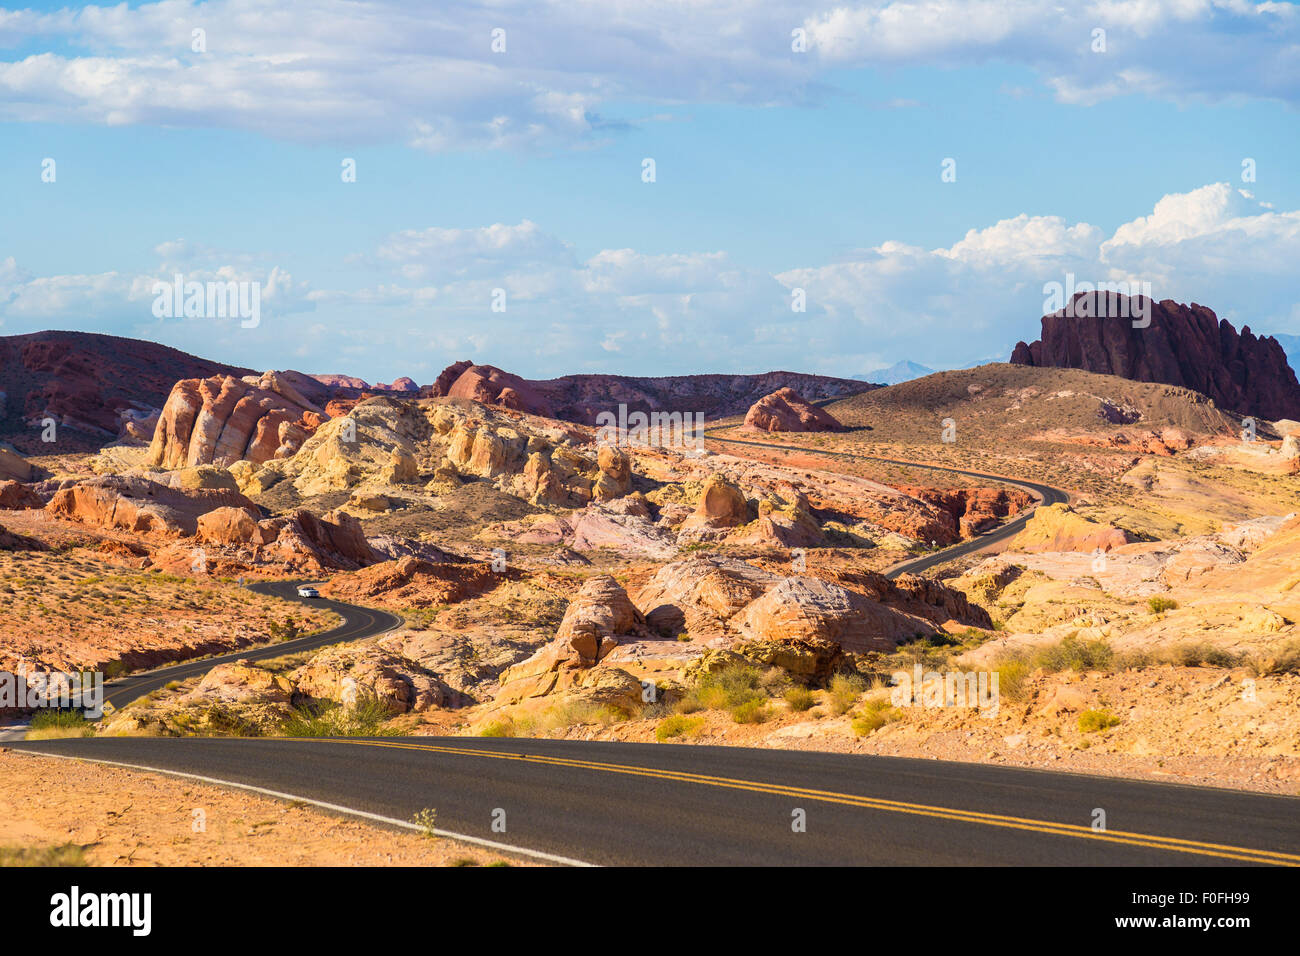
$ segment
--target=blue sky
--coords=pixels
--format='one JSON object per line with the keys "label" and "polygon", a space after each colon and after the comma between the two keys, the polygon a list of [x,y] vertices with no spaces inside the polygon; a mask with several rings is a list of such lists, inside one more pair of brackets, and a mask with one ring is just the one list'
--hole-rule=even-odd
{"label": "blue sky", "polygon": [[[1259,332],[1300,333],[1300,161],[1300,11],[1294,5],[1154,0],[1071,5],[978,2],[641,4],[634,3],[268,4],[245,1],[86,8],[39,5],[0,12],[0,333],[66,328],[139,336],[242,365],[429,381],[449,362],[468,357],[536,377],[583,371],[659,374],[780,368],[854,376],[905,358],[940,368],[1006,356],[1018,338],[1034,339],[1048,281],[1150,280],[1155,297],[1200,302]],[[260,283],[263,310],[255,329],[225,318],[156,319],[151,286],[180,272],[192,280],[231,279]],[[342,159],[356,159],[357,182],[340,181]],[[791,29],[805,30],[808,51],[791,52]],[[490,50],[493,27],[506,29],[506,52]],[[956,159],[956,182],[940,180],[944,159]],[[805,290],[806,312],[791,311],[792,290]],[[56,160],[55,182],[41,181],[43,159]],[[656,181],[641,181],[644,158],[655,159]],[[496,288],[506,290],[505,312],[490,309]],[[192,50],[194,28],[205,29],[205,51]],[[1106,50],[1094,51],[1094,29],[1106,30]]]}

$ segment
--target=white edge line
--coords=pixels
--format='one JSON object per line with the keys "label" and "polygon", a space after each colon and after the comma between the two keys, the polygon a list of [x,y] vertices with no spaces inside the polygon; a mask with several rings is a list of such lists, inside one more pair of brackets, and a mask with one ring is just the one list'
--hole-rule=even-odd
{"label": "white edge line", "polygon": [[[236,788],[280,799],[303,802],[320,808],[423,833],[427,829],[416,824],[377,814],[302,796],[223,779],[180,771],[91,757],[35,751],[16,748],[10,751],[32,756],[85,761],[191,779],[212,784]],[[563,865],[578,867],[595,867],[597,864],[446,830],[434,829],[436,835],[505,852],[517,854]]]}

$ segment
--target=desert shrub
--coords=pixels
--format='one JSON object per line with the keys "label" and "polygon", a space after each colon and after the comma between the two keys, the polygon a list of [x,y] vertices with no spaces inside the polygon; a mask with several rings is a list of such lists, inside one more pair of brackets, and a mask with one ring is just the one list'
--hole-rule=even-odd
{"label": "desert shrub", "polygon": [[762,689],[763,675],[755,666],[736,662],[713,672],[702,674],[695,685],[679,704],[677,708],[680,713],[689,713],[701,709],[732,709],[751,700],[762,700],[766,695]]}
{"label": "desert shrub", "polygon": [[46,847],[0,847],[0,867],[81,867],[90,865],[85,856],[85,849],[80,845],[69,843],[61,845]]}
{"label": "desert shrub", "polygon": [[436,831],[436,810],[432,808],[424,808],[413,815],[411,822],[419,827],[421,831],[421,835],[428,839],[436,839],[438,835]]}
{"label": "desert shrub", "polygon": [[562,731],[570,727],[597,724],[606,725],[627,719],[623,713],[610,706],[583,700],[568,700],[547,708],[538,718],[530,729],[543,733],[549,733]]}
{"label": "desert shrub", "polygon": [[1245,664],[1255,676],[1274,676],[1300,673],[1300,639],[1292,639],[1272,648],[1249,655],[1245,660]]}
{"label": "desert shrub", "polygon": [[692,736],[704,723],[703,718],[680,715],[671,715],[660,722],[655,729],[655,737],[660,742],[682,736]]}
{"label": "desert shrub", "polygon": [[769,696],[779,696],[792,684],[791,679],[787,672],[779,667],[770,667],[761,675],[759,687]]}
{"label": "desert shrub", "polygon": [[1117,725],[1122,721],[1119,717],[1106,709],[1091,709],[1081,713],[1078,718],[1078,727],[1081,733],[1095,733]]}
{"label": "desert shrub", "polygon": [[1193,667],[1213,667],[1228,668],[1235,667],[1240,661],[1240,656],[1228,650],[1203,642],[1182,643],[1169,649],[1161,657],[1178,666]]}
{"label": "desert shrub", "polygon": [[33,740],[62,738],[67,737],[89,737],[95,735],[94,727],[80,711],[39,710],[31,717],[27,739]]}
{"label": "desert shrub", "polygon": [[1108,669],[1114,661],[1114,651],[1106,641],[1099,639],[1085,641],[1080,639],[1074,634],[1070,634],[1056,644],[1039,649],[1032,659],[1033,665],[1049,673],[1066,670],[1083,671]]}
{"label": "desert shrub", "polygon": [[515,736],[515,729],[512,721],[506,720],[498,720],[487,723],[480,731],[478,736],[503,738]]}
{"label": "desert shrub", "polygon": [[750,699],[731,707],[730,712],[733,719],[736,723],[762,723],[768,719],[769,713],[766,701],[759,699]]}
{"label": "desert shrub", "polygon": [[838,716],[846,713],[853,707],[857,700],[867,688],[866,680],[857,674],[840,673],[833,676],[828,686],[827,691],[828,706],[832,713]]}
{"label": "desert shrub", "polygon": [[282,725],[281,730],[288,737],[353,737],[398,736],[405,735],[405,731],[386,726],[392,714],[376,697],[359,697],[354,707],[346,708],[334,702],[319,702],[305,705],[294,710]]}
{"label": "desert shrub", "polygon": [[851,726],[855,734],[859,736],[866,736],[886,725],[901,719],[903,715],[901,710],[892,706],[887,699],[882,698],[866,702],[862,709],[851,721]]}
{"label": "desert shrub", "polygon": [[1179,608],[1178,602],[1163,596],[1151,596],[1147,603],[1148,608],[1152,614],[1159,614]]}
{"label": "desert shrub", "polygon": [[811,690],[801,685],[795,685],[790,687],[784,692],[783,697],[791,710],[797,712],[803,712],[808,710],[814,705],[814,695]]}
{"label": "desert shrub", "polygon": [[1028,661],[1024,657],[1010,656],[998,661],[994,668],[998,676],[998,696],[1014,702],[1024,700],[1029,694],[1029,680],[1032,669]]}

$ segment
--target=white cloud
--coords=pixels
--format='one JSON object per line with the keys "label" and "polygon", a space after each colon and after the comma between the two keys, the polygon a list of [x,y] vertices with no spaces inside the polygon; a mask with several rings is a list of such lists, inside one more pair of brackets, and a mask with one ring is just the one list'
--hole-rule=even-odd
{"label": "white cloud", "polygon": [[[397,141],[432,152],[476,147],[507,148],[598,140],[611,123],[598,117],[601,105],[612,102],[769,104],[802,102],[823,94],[823,77],[836,69],[886,66],[947,67],[1002,62],[1028,66],[1063,101],[1084,103],[1134,93],[1173,99],[1265,96],[1300,105],[1300,17],[1294,4],[1215,0],[1115,0],[1063,5],[1055,0],[877,0],[847,4],[831,0],[735,0],[706,4],[610,2],[606,0],[471,0],[443,10],[389,0],[306,0],[291,7],[257,0],[166,1],[135,6],[89,7],[52,13],[0,11],[0,49],[43,50],[0,62],[0,117],[34,121],[232,127],[307,142]],[[807,29],[811,48],[803,55],[791,53],[791,29]],[[491,30],[506,28],[506,53],[491,52]],[[1091,51],[1092,30],[1107,30],[1106,53]],[[206,52],[192,51],[192,30],[206,30]]]}
{"label": "white cloud", "polygon": [[[1096,226],[1052,216],[1018,215],[972,231],[946,247],[927,249],[891,240],[838,261],[771,274],[736,262],[722,251],[657,254],[611,248],[579,261],[570,244],[530,221],[466,229],[426,228],[395,232],[364,259],[381,273],[357,289],[331,289],[295,279],[261,257],[212,250],[186,240],[170,240],[155,247],[163,266],[144,275],[103,274],[33,277],[12,257],[0,257],[0,317],[9,333],[64,323],[161,340],[196,353],[259,367],[295,364],[309,371],[343,371],[385,380],[470,357],[537,377],[592,370],[646,375],[697,372],[751,372],[779,368],[850,376],[906,358],[934,367],[954,367],[987,357],[1006,358],[1016,340],[1036,338],[1047,282],[1150,280],[1154,297],[1206,304],[1231,322],[1265,332],[1300,332],[1300,291],[1294,282],[1294,263],[1300,260],[1300,211],[1278,212],[1225,184],[1166,196],[1108,236]],[[220,322],[156,321],[149,313],[152,282],[169,280],[172,266],[193,278],[251,278],[263,282],[267,317],[255,331]],[[806,290],[807,312],[793,312],[791,291]],[[491,309],[496,287],[507,290],[506,312]]]}

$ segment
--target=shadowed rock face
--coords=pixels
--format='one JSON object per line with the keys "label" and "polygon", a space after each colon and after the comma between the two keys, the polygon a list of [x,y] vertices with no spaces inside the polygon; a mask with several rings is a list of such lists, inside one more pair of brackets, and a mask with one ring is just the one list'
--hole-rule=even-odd
{"label": "shadowed rock face", "polygon": [[91,333],[50,331],[0,338],[0,436],[13,441],[25,452],[34,455],[41,446],[41,421],[50,417],[58,423],[60,450],[94,450],[117,437],[136,437],[137,427],[160,409],[177,379],[225,374],[244,375],[249,371],[211,361],[151,342]]}
{"label": "shadowed rock face", "polygon": [[[1143,300],[1150,307],[1150,326],[1135,329],[1132,318],[1116,317],[1120,297],[1085,293],[1074,296],[1070,308],[1042,317],[1042,339],[1031,344],[1018,342],[1009,361],[1017,365],[1076,368],[1141,381],[1188,387],[1207,395],[1224,408],[1269,419],[1294,418],[1300,415],[1300,385],[1279,342],[1270,337],[1256,337],[1246,326],[1240,332],[1205,306]],[[1139,300],[1130,300],[1130,316]]]}

